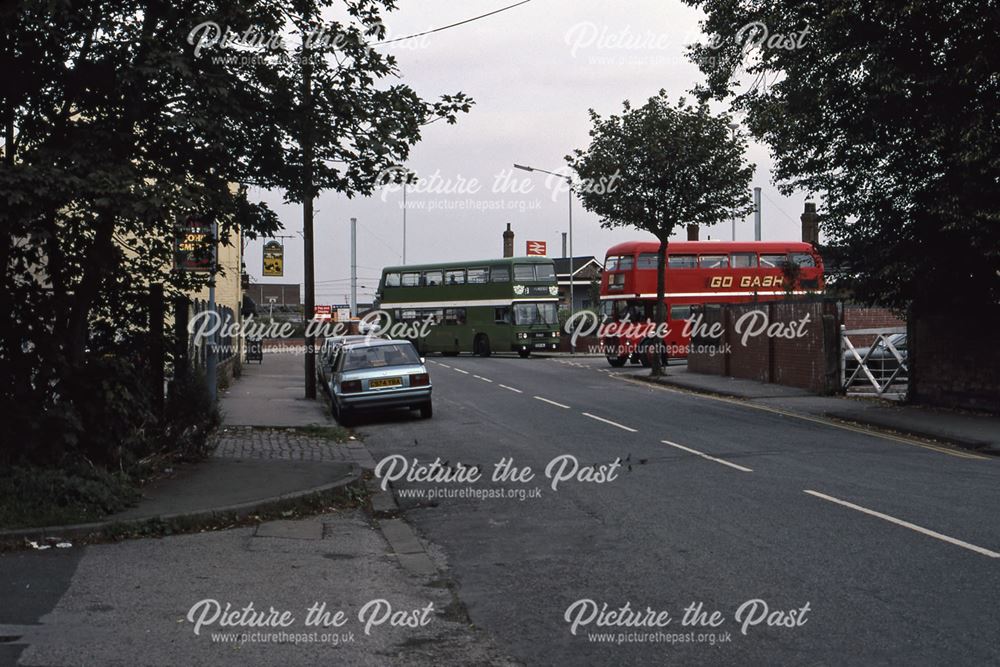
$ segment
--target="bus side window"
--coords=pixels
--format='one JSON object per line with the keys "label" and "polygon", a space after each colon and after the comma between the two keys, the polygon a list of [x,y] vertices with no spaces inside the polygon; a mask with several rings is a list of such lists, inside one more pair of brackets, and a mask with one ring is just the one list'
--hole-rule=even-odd
{"label": "bus side window", "polygon": [[696,255],[672,255],[672,254],[667,257],[669,269],[693,269],[697,268],[698,264]]}
{"label": "bus side window", "polygon": [[736,269],[757,268],[757,255],[754,253],[733,253],[731,256],[731,266]]}
{"label": "bus side window", "polygon": [[491,268],[491,273],[490,280],[494,283],[506,283],[510,282],[510,269],[506,266],[495,266]]}
{"label": "bus side window", "polygon": [[450,285],[463,284],[465,283],[465,269],[461,269],[457,270],[450,270],[445,273],[446,283]]}
{"label": "bus side window", "polygon": [[465,324],[466,318],[466,313],[464,308],[457,308],[453,309],[445,309],[445,324],[460,325]]}
{"label": "bus side window", "polygon": [[442,280],[442,271],[429,271],[424,274],[424,281],[427,286],[436,286],[441,284]]}
{"label": "bus side window", "polygon": [[400,287],[400,273],[387,273],[385,277],[385,287]]}
{"label": "bus side window", "polygon": [[508,324],[510,321],[510,307],[500,307],[495,309],[495,323]]}
{"label": "bus side window", "polygon": [[686,320],[692,318],[692,309],[691,305],[675,305],[670,307],[670,320],[676,321],[679,320]]}
{"label": "bus side window", "polygon": [[720,269],[729,267],[729,257],[726,255],[700,255],[700,265],[702,269]]}
{"label": "bus side window", "polygon": [[804,268],[812,268],[816,266],[814,258],[810,253],[792,253],[791,258],[792,263]]}
{"label": "bus side window", "polygon": [[658,257],[657,253],[641,253],[638,258],[638,263],[637,268],[641,270],[648,269],[657,269],[658,263]]}
{"label": "bus side window", "polygon": [[783,266],[788,260],[787,256],[783,254],[760,254],[760,268],[782,268]]}

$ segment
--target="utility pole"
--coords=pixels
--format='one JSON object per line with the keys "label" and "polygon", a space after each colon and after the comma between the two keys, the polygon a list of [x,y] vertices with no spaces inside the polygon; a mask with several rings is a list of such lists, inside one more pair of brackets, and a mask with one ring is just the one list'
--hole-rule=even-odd
{"label": "utility pole", "polygon": [[216,303],[216,279],[218,259],[218,222],[213,219],[211,239],[212,248],[211,257],[211,268],[209,288],[209,308],[214,329],[208,341],[208,351],[206,359],[206,377],[211,403],[215,405],[217,398],[217,369],[218,351],[217,347],[218,326],[217,328],[218,318]]}
{"label": "utility pole", "polygon": [[407,211],[406,199],[407,191],[407,184],[404,179],[403,188],[403,232],[402,255],[402,264],[406,265],[406,233]]}
{"label": "utility pole", "polygon": [[312,106],[312,65],[310,52],[307,39],[303,44],[302,61],[303,88],[302,95],[302,136],[301,143],[303,154],[303,229],[304,251],[304,312],[303,317],[306,327],[304,365],[305,395],[306,399],[316,399],[316,384],[314,338],[309,326],[315,310],[314,250],[313,245],[314,199],[313,169]]}
{"label": "utility pole", "polygon": [[351,244],[351,261],[350,268],[351,272],[350,277],[350,301],[351,317],[357,317],[357,293],[356,232],[357,218],[350,218]]}

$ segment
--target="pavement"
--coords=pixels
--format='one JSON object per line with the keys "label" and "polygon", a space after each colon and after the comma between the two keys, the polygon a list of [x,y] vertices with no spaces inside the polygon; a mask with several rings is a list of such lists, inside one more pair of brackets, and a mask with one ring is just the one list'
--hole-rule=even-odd
{"label": "pavement", "polygon": [[824,418],[832,418],[867,426],[953,444],[981,452],[1000,455],[1000,416],[948,410],[865,397],[818,396],[801,389],[746,379],[689,372],[686,365],[673,365],[668,368],[668,375],[654,380],[660,384],[697,392],[702,392],[741,399],[751,403],[798,414]]}
{"label": "pavement", "polygon": [[[371,483],[372,510],[344,509],[302,519],[267,521],[249,527],[112,543],[0,553],[0,665],[350,664],[365,665],[513,664],[488,635],[472,626],[445,573],[448,567],[441,552],[431,552],[405,521],[395,516],[399,510],[392,496]],[[268,507],[279,501],[359,482],[361,470],[375,466],[366,448],[357,438],[338,444],[325,438],[321,427],[334,427],[322,402],[291,397],[289,387],[302,388],[299,356],[265,354],[263,365],[250,365],[219,401],[226,420],[215,436],[216,448],[207,461],[181,466],[145,488],[141,504],[108,520],[117,523],[160,517],[196,516],[234,508]],[[289,613],[289,625],[236,623],[227,609]],[[209,618],[215,605],[228,611],[199,630],[195,623],[203,609]],[[46,528],[42,534],[73,537],[72,527]],[[344,623],[325,622],[340,611]]]}
{"label": "pavement", "polygon": [[357,440],[337,444],[315,430],[297,430],[303,427],[336,427],[323,402],[303,398],[301,356],[282,354],[265,354],[263,364],[244,364],[242,375],[219,399],[224,425],[213,435],[214,451],[207,460],[191,464],[177,464],[143,489],[143,497],[136,506],[108,516],[103,521],[74,526],[43,527],[0,532],[0,539],[7,541],[51,535],[78,539],[116,524],[140,523],[149,519],[204,518],[220,513],[247,515],[277,504],[334,490],[358,482],[364,469],[372,469],[374,463],[364,446]]}

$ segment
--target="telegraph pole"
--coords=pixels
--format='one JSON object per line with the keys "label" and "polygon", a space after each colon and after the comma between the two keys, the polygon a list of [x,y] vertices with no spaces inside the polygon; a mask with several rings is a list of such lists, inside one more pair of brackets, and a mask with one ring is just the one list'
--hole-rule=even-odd
{"label": "telegraph pole", "polygon": [[302,102],[302,134],[301,143],[303,154],[303,229],[304,251],[304,311],[303,316],[306,326],[304,365],[305,395],[306,399],[316,399],[316,384],[314,338],[309,326],[315,310],[314,252],[313,241],[314,201],[312,123],[312,94],[311,90],[312,66],[308,41],[304,41],[302,53],[302,71],[303,79]]}

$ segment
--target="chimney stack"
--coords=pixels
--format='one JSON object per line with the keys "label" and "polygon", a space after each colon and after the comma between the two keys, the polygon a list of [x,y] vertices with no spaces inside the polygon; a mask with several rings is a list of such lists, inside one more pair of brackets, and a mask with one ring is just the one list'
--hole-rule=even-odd
{"label": "chimney stack", "polygon": [[507,229],[503,233],[503,258],[514,257],[514,233],[511,229],[510,223],[507,223]]}
{"label": "chimney stack", "polygon": [[818,216],[816,212],[816,203],[807,201],[804,206],[804,211],[800,217],[802,228],[802,241],[814,245],[818,245],[819,241],[819,233]]}
{"label": "chimney stack", "polygon": [[699,241],[699,225],[696,223],[692,223],[687,225],[687,241]]}

